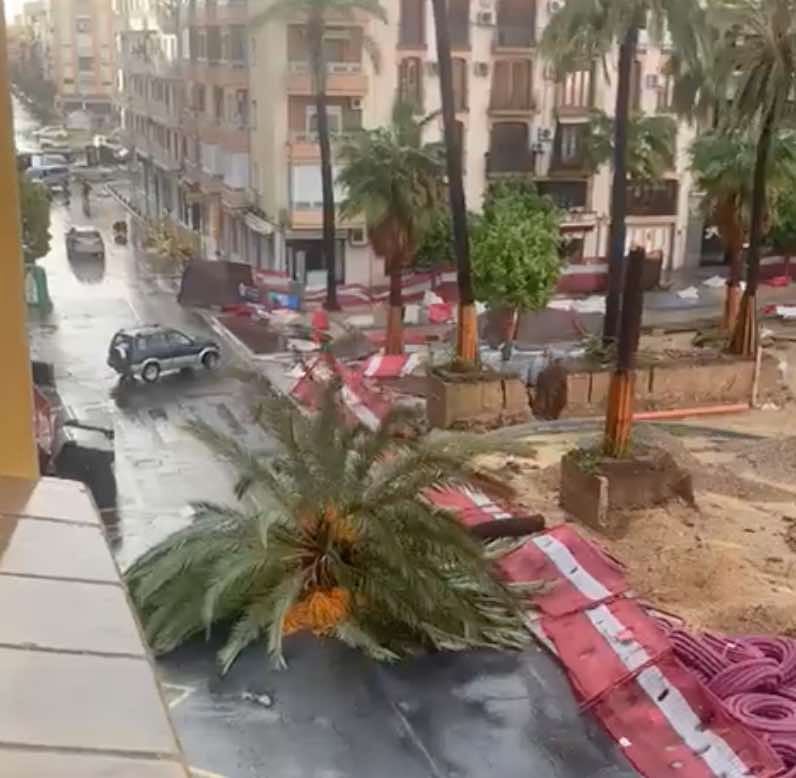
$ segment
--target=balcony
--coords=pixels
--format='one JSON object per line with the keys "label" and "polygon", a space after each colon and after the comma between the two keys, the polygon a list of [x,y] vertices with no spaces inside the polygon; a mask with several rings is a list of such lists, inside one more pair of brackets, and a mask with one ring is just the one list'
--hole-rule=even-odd
{"label": "balcony", "polygon": [[517,175],[528,175],[533,174],[535,166],[535,154],[526,147],[518,148],[511,148],[503,147],[498,150],[489,151],[486,155],[486,171],[488,176]]}
{"label": "balcony", "polygon": [[223,205],[229,210],[241,210],[246,208],[250,205],[248,189],[234,188],[224,184],[221,189],[221,200]]}
{"label": "balcony", "polygon": [[641,183],[630,182],[627,187],[627,213],[631,216],[674,216],[677,212],[679,189],[679,183],[675,180],[666,180],[657,182]]}
{"label": "balcony", "polygon": [[495,32],[494,49],[502,51],[512,51],[516,50],[525,51],[534,45],[535,32],[532,25],[504,25],[499,22]]}
{"label": "balcony", "polygon": [[[290,160],[295,162],[304,161],[317,161],[321,158],[317,132],[309,132],[303,131],[290,131],[288,143]],[[332,151],[335,152],[335,146],[351,138],[357,133],[356,129],[344,132],[331,132]]]}
{"label": "balcony", "polygon": [[582,69],[565,74],[562,80],[556,84],[555,105],[558,116],[574,116],[587,118],[594,107],[594,78],[592,69]]}
{"label": "balcony", "polygon": [[585,210],[587,206],[588,184],[587,180],[560,181],[537,181],[538,192],[542,195],[549,196],[558,207],[565,211],[580,210]]}
{"label": "balcony", "polygon": [[490,99],[489,112],[494,115],[506,115],[529,114],[535,111],[536,105],[532,89],[532,64],[530,59],[497,60],[493,67],[493,72]]}
{"label": "balcony", "polygon": [[[361,62],[328,62],[326,92],[328,96],[364,96],[368,90],[368,77],[363,71]],[[309,63],[305,62],[288,62],[287,85],[288,94],[295,95],[314,95]]]}

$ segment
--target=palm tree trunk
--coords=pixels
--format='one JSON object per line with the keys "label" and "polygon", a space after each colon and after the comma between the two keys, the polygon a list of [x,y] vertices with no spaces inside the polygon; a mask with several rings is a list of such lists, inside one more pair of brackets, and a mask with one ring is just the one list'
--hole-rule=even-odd
{"label": "palm tree trunk", "polygon": [[402,267],[400,262],[394,259],[390,263],[390,271],[389,308],[387,324],[385,351],[387,355],[399,355],[403,353],[403,307],[402,284]]}
{"label": "palm tree trunk", "polygon": [[328,310],[340,310],[337,296],[336,259],[335,242],[335,207],[330,138],[328,121],[326,87],[326,64],[323,49],[324,20],[322,14],[314,13],[309,17],[307,29],[314,84],[316,115],[320,153],[322,196],[322,250],[327,273],[327,289],[324,307]]}
{"label": "palm tree trunk", "polygon": [[621,458],[628,453],[631,439],[635,378],[636,355],[640,338],[643,303],[643,269],[646,251],[638,247],[630,252],[621,310],[621,326],[617,348],[617,365],[610,382],[603,447],[606,456]]}
{"label": "palm tree trunk", "polygon": [[613,165],[613,177],[611,199],[611,221],[609,231],[608,264],[608,286],[603,333],[603,339],[606,344],[616,341],[620,319],[621,304],[624,270],[627,175],[627,132],[631,95],[632,67],[636,54],[638,38],[638,27],[634,24],[627,31],[619,49],[617,89],[615,108]]}
{"label": "palm tree trunk", "polygon": [[774,127],[774,110],[772,107],[765,117],[757,147],[753,184],[751,223],[747,267],[747,286],[742,298],[735,328],[729,346],[729,352],[752,359],[756,355],[758,340],[758,328],[756,298],[759,282],[763,222],[766,204],[766,175]]}
{"label": "palm tree trunk", "polygon": [[736,324],[741,298],[742,254],[742,245],[732,244],[725,251],[729,269],[725,297],[725,301],[721,327],[724,332],[733,333]]}
{"label": "palm tree trunk", "polygon": [[469,363],[475,363],[478,355],[477,318],[471,273],[469,241],[466,204],[462,171],[462,150],[457,143],[451,54],[446,0],[432,0],[435,25],[447,168],[449,197],[451,210],[454,250],[457,261],[457,279],[460,298],[457,337],[457,358]]}

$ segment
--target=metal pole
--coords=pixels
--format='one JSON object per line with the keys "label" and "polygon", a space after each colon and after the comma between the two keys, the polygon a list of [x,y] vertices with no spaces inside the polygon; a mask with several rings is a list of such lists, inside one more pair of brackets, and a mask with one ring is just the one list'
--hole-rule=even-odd
{"label": "metal pole", "polygon": [[24,291],[24,271],[21,247],[18,191],[7,53],[6,29],[3,4],[0,2],[0,179],[3,183],[4,208],[0,208],[0,318],[0,353],[2,357],[2,377],[0,381],[0,475],[31,479],[38,478],[38,460],[33,421],[34,413],[32,379],[26,328],[26,307]]}

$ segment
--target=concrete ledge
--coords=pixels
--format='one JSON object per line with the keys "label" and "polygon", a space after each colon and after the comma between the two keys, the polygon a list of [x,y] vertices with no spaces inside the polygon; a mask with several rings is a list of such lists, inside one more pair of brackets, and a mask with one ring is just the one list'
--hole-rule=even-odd
{"label": "concrete ledge", "polygon": [[0,778],[187,778],[189,774],[163,700],[153,664],[102,529],[97,511],[85,487],[78,483],[46,478],[33,482],[0,477],[0,700]]}

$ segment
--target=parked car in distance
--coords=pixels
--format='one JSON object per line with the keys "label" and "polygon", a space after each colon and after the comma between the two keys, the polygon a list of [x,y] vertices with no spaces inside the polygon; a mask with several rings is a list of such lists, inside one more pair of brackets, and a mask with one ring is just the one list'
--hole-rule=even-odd
{"label": "parked car in distance", "polygon": [[51,189],[68,187],[69,183],[70,172],[68,167],[64,165],[50,164],[29,167],[25,170],[25,174],[28,178],[42,183]]}
{"label": "parked car in distance", "polygon": [[73,226],[67,231],[65,239],[68,258],[78,255],[94,257],[98,259],[104,259],[105,255],[105,251],[104,242],[101,234],[97,228],[88,226]]}
{"label": "parked car in distance", "polygon": [[213,340],[191,337],[177,330],[157,325],[150,325],[137,328],[121,330],[114,335],[109,348],[108,365],[124,378],[134,378],[139,377],[148,383],[155,383],[162,374],[179,370],[204,368],[210,370],[218,366],[220,359],[220,346]]}

